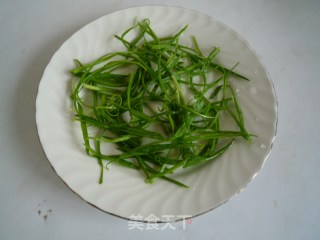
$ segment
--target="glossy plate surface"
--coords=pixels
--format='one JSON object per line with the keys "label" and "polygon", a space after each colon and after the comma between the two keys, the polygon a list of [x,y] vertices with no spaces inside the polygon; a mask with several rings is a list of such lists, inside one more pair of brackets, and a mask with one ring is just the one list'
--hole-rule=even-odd
{"label": "glossy plate surface", "polygon": [[[36,103],[36,119],[40,140],[47,157],[56,172],[71,189],[86,201],[104,211],[125,218],[140,215],[143,221],[153,214],[160,221],[170,221],[182,219],[185,215],[192,216],[204,213],[220,205],[242,190],[253,178],[263,165],[271,149],[276,130],[277,116],[277,104],[274,90],[265,68],[247,42],[231,29],[213,18],[195,11],[177,7],[155,6],[125,9],[102,17],[90,23],[81,29],[68,39],[53,56],[45,71],[40,83]],[[209,50],[214,46],[218,46],[222,49],[218,60],[228,67],[232,67],[240,60],[240,65],[235,69],[249,78],[251,82],[231,80],[238,94],[245,117],[246,126],[250,132],[254,133],[259,136],[250,144],[240,141],[233,145],[231,149],[216,161],[186,173],[176,174],[178,179],[190,186],[188,190],[160,180],[151,185],[145,183],[140,172],[110,164],[109,171],[105,171],[104,184],[98,185],[99,167],[96,160],[87,156],[84,150],[79,122],[71,122],[72,117],[70,96],[71,84],[69,71],[74,67],[73,59],[77,58],[84,62],[90,61],[108,52],[122,49],[121,43],[114,38],[114,34],[120,34],[133,24],[137,17],[140,21],[145,18],[150,18],[152,27],[159,36],[167,36],[176,32],[188,23],[188,29],[181,40],[185,44],[191,44],[190,36],[195,35],[203,51]],[[170,219],[164,216],[169,215]]]}

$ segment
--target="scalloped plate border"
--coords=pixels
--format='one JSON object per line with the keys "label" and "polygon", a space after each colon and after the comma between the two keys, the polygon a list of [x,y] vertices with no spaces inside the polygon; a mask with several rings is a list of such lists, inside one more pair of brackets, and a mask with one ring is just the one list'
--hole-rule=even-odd
{"label": "scalloped plate border", "polygon": [[[46,155],[54,170],[68,187],[85,201],[103,211],[126,219],[139,214],[146,218],[151,215],[158,216],[158,222],[166,222],[161,217],[166,214],[173,215],[172,221],[182,220],[184,215],[194,217],[207,212],[223,204],[245,188],[263,166],[272,148],[277,128],[277,102],[274,87],[265,67],[254,51],[245,40],[234,31],[222,23],[211,17],[196,11],[179,7],[161,6],[142,6],[117,11],[99,18],[88,24],[71,36],[55,53],[45,70],[39,85],[38,94],[36,102],[36,121],[40,141]],[[120,48],[119,44],[113,39],[113,35],[120,33],[132,24],[136,17],[141,18],[150,18],[152,26],[159,35],[172,34],[188,23],[188,31],[182,40],[187,45],[191,35],[196,35],[201,47],[208,48],[215,44],[221,47],[221,61],[231,66],[239,60],[241,65],[236,69],[253,80],[248,84],[231,80],[236,88],[246,116],[247,125],[250,131],[258,134],[258,138],[251,144],[238,143],[232,150],[216,161],[203,168],[197,169],[190,173],[179,175],[178,178],[192,186],[187,190],[178,188],[162,181],[158,182],[152,186],[145,184],[139,172],[115,166],[110,166],[110,171],[106,172],[105,182],[102,186],[97,183],[99,169],[98,164],[84,153],[81,135],[79,127],[71,121],[69,93],[70,89],[68,72],[73,66],[73,59],[78,58],[84,61],[88,61],[105,53]]]}

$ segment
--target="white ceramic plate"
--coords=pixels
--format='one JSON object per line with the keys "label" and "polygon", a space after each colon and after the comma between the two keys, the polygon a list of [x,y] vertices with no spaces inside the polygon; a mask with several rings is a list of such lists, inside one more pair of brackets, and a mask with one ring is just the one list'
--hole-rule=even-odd
{"label": "white ceramic plate", "polygon": [[[47,157],[56,172],[71,189],[86,201],[104,211],[125,218],[133,218],[140,215],[140,220],[145,220],[154,215],[158,221],[170,221],[182,219],[186,216],[195,216],[215,208],[225,202],[245,187],[261,168],[271,149],[276,130],[277,114],[277,107],[275,94],[273,86],[263,65],[245,40],[232,30],[215,19],[195,11],[177,7],[157,6],[150,6],[126,9],[102,17],[85,26],[68,39],[53,56],[45,71],[40,83],[36,104],[36,119],[40,140]],[[196,36],[200,45],[205,52],[215,46],[221,47],[219,60],[228,67],[232,67],[236,62],[240,61],[237,71],[250,78],[251,82],[241,81],[234,82],[245,115],[245,119],[248,130],[258,135],[252,144],[239,141],[217,161],[185,174],[178,174],[177,178],[188,185],[190,189],[181,188],[167,182],[159,180],[155,184],[149,185],[144,182],[143,177],[140,172],[110,164],[110,170],[105,173],[104,184],[98,185],[99,167],[95,159],[87,156],[84,150],[79,122],[71,122],[70,77],[68,71],[74,67],[73,59],[77,58],[84,62],[92,60],[108,52],[121,49],[121,44],[113,36],[121,33],[133,24],[136,19],[150,18],[152,27],[159,36],[172,35],[188,23],[189,27],[181,41],[185,44],[189,44],[191,35]]]}

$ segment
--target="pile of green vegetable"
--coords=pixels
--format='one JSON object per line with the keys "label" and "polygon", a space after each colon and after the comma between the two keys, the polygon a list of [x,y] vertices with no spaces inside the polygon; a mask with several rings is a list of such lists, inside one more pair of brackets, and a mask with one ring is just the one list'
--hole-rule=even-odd
{"label": "pile of green vegetable", "polygon": [[[229,149],[236,139],[240,137],[250,141],[251,135],[246,130],[242,113],[236,94],[232,87],[228,82],[229,75],[245,80],[249,79],[234,72],[234,68],[228,69],[217,63],[215,59],[219,52],[219,48],[214,47],[206,57],[201,51],[195,38],[193,38],[193,47],[182,45],[179,41],[187,26],[172,36],[161,38],[157,36],[150,26],[150,20],[146,19],[137,23],[119,36],[115,36],[124,46],[127,50],[108,53],[89,63],[82,64],[79,60],[75,60],[76,66],[71,72],[75,79],[71,97],[75,113],[74,119],[80,122],[86,151],[88,155],[96,158],[101,167],[100,184],[103,180],[104,168],[110,163],[115,163],[138,170],[144,173],[146,182],[151,183],[156,179],[160,178],[184,187],[186,185],[169,176],[179,168],[187,168],[205,164],[216,159]],[[220,128],[222,114],[233,120],[237,127],[238,131],[224,130]],[[121,153],[110,155],[104,153],[102,149],[105,143],[118,149]],[[127,39],[129,34],[135,33],[135,37],[131,41]]]}

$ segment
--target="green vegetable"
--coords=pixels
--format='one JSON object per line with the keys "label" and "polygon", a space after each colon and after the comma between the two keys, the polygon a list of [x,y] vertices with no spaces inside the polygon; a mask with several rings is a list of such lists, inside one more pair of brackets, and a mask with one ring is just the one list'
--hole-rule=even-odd
{"label": "green vegetable", "polygon": [[[75,112],[74,119],[80,122],[86,153],[91,156],[96,158],[101,168],[99,183],[103,182],[104,166],[111,162],[143,172],[148,184],[159,178],[184,187],[188,186],[168,176],[180,168],[187,168],[205,164],[216,159],[231,147],[235,140],[242,137],[249,142],[252,135],[248,133],[245,127],[243,116],[237,97],[228,81],[229,75],[245,80],[249,79],[219,64],[215,59],[221,49],[214,47],[206,57],[201,51],[196,39],[192,38],[194,48],[180,44],[179,40],[187,26],[172,36],[163,38],[158,37],[151,27],[149,20],[145,19],[127,30],[121,36],[114,36],[123,43],[126,50],[108,53],[89,63],[82,64],[79,60],[75,60],[76,67],[71,72],[75,79],[75,83],[71,96]],[[222,113],[234,121],[239,131],[223,130],[220,126]],[[107,144],[117,148],[121,153],[112,155],[103,153],[102,148]],[[128,33],[136,32],[136,37],[132,40],[128,40]]]}

